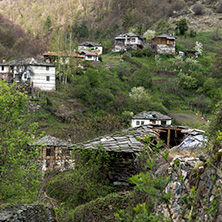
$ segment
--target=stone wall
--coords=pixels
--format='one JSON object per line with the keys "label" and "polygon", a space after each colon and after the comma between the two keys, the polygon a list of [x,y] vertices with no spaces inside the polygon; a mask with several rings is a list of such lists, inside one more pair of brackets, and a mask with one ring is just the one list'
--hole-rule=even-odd
{"label": "stone wall", "polygon": [[168,173],[172,179],[165,189],[165,193],[171,193],[171,197],[169,205],[164,204],[160,204],[158,208],[157,212],[163,212],[166,217],[171,217],[173,222],[186,222],[189,217],[193,221],[218,222],[222,222],[222,210],[221,195],[222,181],[220,173],[222,168],[222,162],[214,164],[213,163],[207,164],[205,159],[202,157],[190,157],[176,156],[172,161],[168,169]]}
{"label": "stone wall", "polygon": [[0,222],[54,222],[56,221],[54,217],[53,210],[50,208],[46,207],[42,205],[30,204],[25,204],[21,205],[8,207],[5,208],[0,211]]}
{"label": "stone wall", "polygon": [[156,45],[156,52],[159,54],[175,54],[175,45],[170,45],[158,44],[160,45]]}

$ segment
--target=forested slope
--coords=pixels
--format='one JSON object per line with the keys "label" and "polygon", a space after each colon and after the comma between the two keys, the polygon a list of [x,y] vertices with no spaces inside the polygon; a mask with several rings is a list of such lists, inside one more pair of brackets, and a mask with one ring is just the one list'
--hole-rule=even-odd
{"label": "forested slope", "polygon": [[39,40],[35,39],[30,35],[25,33],[22,28],[17,25],[13,24],[12,22],[5,18],[0,14],[0,58],[5,57],[7,60],[7,58],[11,58],[36,55],[45,49],[45,45]]}

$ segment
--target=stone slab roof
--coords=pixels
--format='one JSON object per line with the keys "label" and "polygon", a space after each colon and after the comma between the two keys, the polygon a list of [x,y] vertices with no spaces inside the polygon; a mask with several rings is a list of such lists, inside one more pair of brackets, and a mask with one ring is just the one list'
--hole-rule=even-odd
{"label": "stone slab roof", "polygon": [[94,52],[92,52],[85,50],[79,50],[79,53],[82,54],[94,56],[98,56],[98,54]]}
{"label": "stone slab roof", "polygon": [[129,38],[133,37],[137,37],[141,39],[145,40],[146,38],[137,34],[131,32],[129,33],[121,34],[115,37],[116,41],[118,39],[125,39],[126,37]]}
{"label": "stone slab roof", "polygon": [[71,143],[60,139],[49,135],[45,136],[34,142],[33,145],[42,145],[49,146],[64,147],[72,148],[74,145]]}
{"label": "stone slab roof", "polygon": [[[158,133],[154,131],[152,126],[146,125],[144,125],[139,127],[131,129],[124,130],[120,132],[114,133],[114,134],[101,137],[82,143],[75,144],[74,147],[76,149],[98,149],[102,146],[106,151],[119,152],[123,152],[127,153],[138,152],[142,151],[144,147],[144,143],[142,141],[145,139],[146,135],[154,136],[154,137],[158,138]],[[141,138],[141,141],[138,140],[138,138]]]}
{"label": "stone slab roof", "polygon": [[33,58],[27,58],[23,59],[18,59],[7,62],[0,64],[0,65],[9,66],[25,66],[29,65],[40,66],[50,66],[54,67],[54,65],[49,63],[47,63],[41,60]]}
{"label": "stone slab roof", "polygon": [[80,42],[79,46],[88,46],[99,47],[103,45],[93,42],[87,41],[86,41],[81,43]]}
{"label": "stone slab roof", "polygon": [[172,118],[166,115],[164,115],[158,112],[154,111],[144,111],[142,112],[137,114],[132,117],[132,119],[141,119],[156,120],[171,120]]}
{"label": "stone slab roof", "polygon": [[158,35],[153,39],[158,38],[164,38],[172,40],[173,40],[177,39],[173,36],[171,36],[167,34],[160,34],[162,35]]}

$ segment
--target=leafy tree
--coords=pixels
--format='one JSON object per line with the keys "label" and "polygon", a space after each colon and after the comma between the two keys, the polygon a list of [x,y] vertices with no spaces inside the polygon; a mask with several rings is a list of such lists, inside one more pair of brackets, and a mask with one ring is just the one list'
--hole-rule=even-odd
{"label": "leafy tree", "polygon": [[109,80],[107,73],[101,70],[98,71],[91,68],[89,68],[84,75],[85,76],[80,76],[77,81],[77,97],[81,99],[84,103],[91,106],[91,108],[96,110],[99,109],[106,109],[108,104],[111,103],[114,98],[112,91],[112,87],[116,87]]}
{"label": "leafy tree", "polygon": [[133,87],[137,87],[141,86],[147,89],[153,88],[152,87],[152,75],[147,69],[143,68],[142,68],[140,69],[139,69],[133,73],[132,77],[130,78],[131,86]]}
{"label": "leafy tree", "polygon": [[167,113],[166,109],[158,99],[151,96],[144,88],[145,87],[134,87],[130,90],[132,91],[129,93],[130,100],[129,98],[129,106],[130,110],[134,112],[134,113],[141,112],[145,110],[155,110],[163,113]]}
{"label": "leafy tree", "polygon": [[6,83],[2,82],[0,84],[0,124],[0,200],[7,201],[26,201],[33,200],[37,192],[40,181],[40,173],[36,166],[38,155],[34,147],[29,147],[28,144],[32,143],[34,132],[35,134],[36,124],[28,124],[27,119],[27,99],[25,95],[17,91],[15,85],[8,86]]}
{"label": "leafy tree", "polygon": [[50,30],[52,26],[52,22],[50,16],[48,16],[45,21],[43,27],[44,30],[49,31],[50,31]]}
{"label": "leafy tree", "polygon": [[188,29],[188,27],[187,20],[185,18],[181,18],[183,19],[180,19],[180,21],[176,23],[176,26],[175,30],[178,34],[182,35],[186,35],[185,34]]}
{"label": "leafy tree", "polygon": [[194,78],[188,75],[183,73],[179,73],[177,78],[179,82],[179,84],[182,88],[187,89],[193,89],[197,87],[197,80]]}

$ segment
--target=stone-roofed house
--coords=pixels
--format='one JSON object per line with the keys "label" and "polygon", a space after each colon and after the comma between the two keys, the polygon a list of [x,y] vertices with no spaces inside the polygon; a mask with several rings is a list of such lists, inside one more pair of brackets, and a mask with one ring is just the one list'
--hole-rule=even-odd
{"label": "stone-roofed house", "polygon": [[84,56],[82,56],[74,52],[71,52],[67,50],[65,51],[61,51],[57,52],[53,51],[50,51],[43,53],[44,60],[49,63],[53,63],[58,61],[58,57],[60,60],[61,64],[64,63],[68,63],[70,62],[70,58],[75,58],[84,59]]}
{"label": "stone-roofed house", "polygon": [[158,35],[153,38],[152,44],[155,49],[156,53],[161,54],[175,54],[176,50],[175,52],[175,37],[173,36],[171,36],[167,34],[160,34],[162,35]]}
{"label": "stone-roofed house", "polygon": [[102,45],[94,42],[87,41],[85,42],[80,43],[78,47],[78,51],[85,50],[89,51],[90,52],[94,52],[99,55],[101,55],[103,50],[103,49]]}
{"label": "stone-roofed house", "polygon": [[55,90],[56,88],[56,74],[55,67],[53,64],[47,63],[41,60],[33,58],[27,58],[25,59],[18,59],[3,63],[0,64],[0,70],[5,70],[4,75],[11,76],[14,81],[17,82],[25,82],[29,81],[31,85],[35,88],[46,91]]}
{"label": "stone-roofed house", "polygon": [[144,147],[148,145],[145,141],[145,136],[150,136],[152,142],[156,142],[162,140],[164,141],[163,148],[170,148],[179,145],[187,136],[192,135],[201,135],[205,132],[199,130],[191,129],[187,127],[164,126],[154,125],[142,125],[135,128],[132,128],[101,137],[95,138],[95,139],[80,143],[74,145],[74,153],[76,150],[83,149],[98,150],[102,148],[111,154],[115,154],[115,158],[116,159],[112,160],[111,167],[113,168],[113,172],[109,178],[112,183],[118,185],[129,185],[128,178],[133,175],[139,172],[138,164],[138,154],[144,151]]}
{"label": "stone-roofed house", "polygon": [[79,54],[83,57],[84,60],[89,61],[99,61],[99,58],[97,53],[88,51],[86,50],[79,50]]}
{"label": "stone-roofed house", "polygon": [[131,32],[129,33],[124,34],[120,34],[120,35],[115,37],[115,47],[113,51],[113,52],[117,52],[126,51],[128,47],[129,48],[136,50],[138,49],[142,49],[144,44],[146,40],[147,39],[139,35],[135,34]]}
{"label": "stone-roofed house", "polygon": [[40,158],[39,158],[42,171],[50,171],[58,169],[63,170],[68,169],[72,169],[74,166],[73,159],[72,161],[71,155],[73,148],[74,145],[71,143],[57,138],[49,135],[43,137],[37,141],[35,141],[32,145],[41,147],[39,150],[40,154]]}
{"label": "stone-roofed house", "polygon": [[158,112],[154,111],[144,111],[142,112],[137,114],[132,117],[131,124],[132,127],[137,127],[141,125],[155,124],[158,125],[171,125],[172,121],[172,118],[166,115],[164,115]]}
{"label": "stone-roofed house", "polygon": [[[104,149],[111,154],[115,154],[115,158],[116,159],[112,160],[111,167],[114,169],[112,175],[108,175],[110,180],[114,185],[129,185],[128,178],[132,175],[138,173],[137,162],[137,153],[142,152],[145,145],[144,140],[147,135],[149,135],[156,140],[158,140],[158,133],[153,130],[152,126],[142,126],[135,129],[129,129],[109,135],[97,138],[86,142],[80,143],[74,145],[74,150],[85,149],[91,149],[93,150]],[[137,139],[140,138],[140,140]]]}

